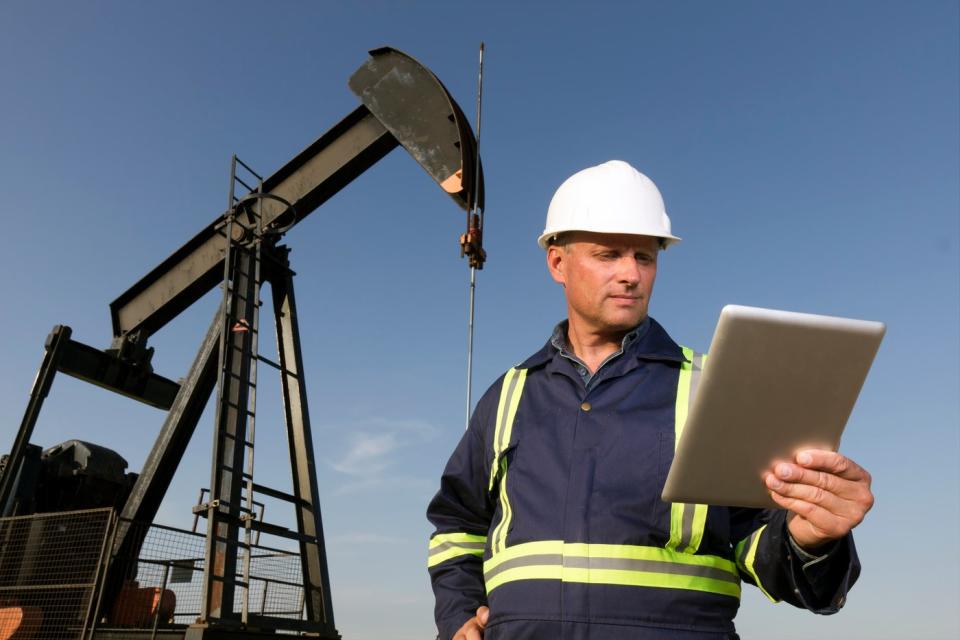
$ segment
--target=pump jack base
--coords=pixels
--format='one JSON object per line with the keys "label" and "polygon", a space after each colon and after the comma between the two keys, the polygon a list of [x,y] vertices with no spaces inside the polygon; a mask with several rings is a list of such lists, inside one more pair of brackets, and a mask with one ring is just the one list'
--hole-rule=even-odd
{"label": "pump jack base", "polygon": [[[268,630],[257,630],[216,626],[209,626],[205,624],[195,624],[187,627],[183,636],[183,640],[276,640],[279,634]],[[335,631],[331,633],[309,632],[299,632],[296,636],[314,638],[318,640],[342,640],[340,635]]]}
{"label": "pump jack base", "polygon": [[[101,628],[96,629],[93,635],[93,640],[141,640],[154,637],[164,640],[276,640],[281,636],[273,631],[223,627],[213,627],[203,624],[196,624],[185,627],[181,626],[170,628],[159,627],[155,633],[150,629],[135,629]],[[342,640],[341,636],[335,632],[331,634],[300,632],[296,637],[304,637],[319,640]],[[292,637],[286,633],[282,637]]]}

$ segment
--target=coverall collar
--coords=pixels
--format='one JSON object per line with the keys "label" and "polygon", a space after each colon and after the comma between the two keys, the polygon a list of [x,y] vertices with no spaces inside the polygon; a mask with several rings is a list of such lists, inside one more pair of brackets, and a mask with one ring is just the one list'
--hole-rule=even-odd
{"label": "coverall collar", "polygon": [[[681,349],[670,337],[660,324],[653,317],[648,317],[649,327],[635,340],[625,345],[625,350],[619,358],[630,359],[632,366],[638,360],[652,360],[678,362],[682,362],[686,360]],[[534,368],[546,365],[552,361],[567,361],[550,339],[542,348],[519,365],[520,368]]]}

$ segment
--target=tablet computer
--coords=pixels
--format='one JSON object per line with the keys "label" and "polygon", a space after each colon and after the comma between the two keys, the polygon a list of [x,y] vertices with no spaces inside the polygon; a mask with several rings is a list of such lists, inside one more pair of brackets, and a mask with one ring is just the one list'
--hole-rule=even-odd
{"label": "tablet computer", "polygon": [[761,478],[776,460],[792,460],[797,451],[806,448],[837,450],[844,429],[885,332],[884,323],[732,305],[723,308],[708,355],[704,360],[702,371],[693,373],[689,411],[662,494],[664,501],[750,507],[776,507]]}

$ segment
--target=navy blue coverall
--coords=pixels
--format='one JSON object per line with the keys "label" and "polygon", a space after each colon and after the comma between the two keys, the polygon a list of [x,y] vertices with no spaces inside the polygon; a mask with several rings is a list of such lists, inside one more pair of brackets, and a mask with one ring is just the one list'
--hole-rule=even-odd
{"label": "navy blue coverall", "polygon": [[860,571],[851,535],[837,543],[827,555],[811,562],[788,538],[785,511],[668,504],[659,499],[686,413],[691,375],[702,357],[677,345],[656,321],[650,319],[625,338],[622,351],[607,360],[586,383],[580,363],[564,349],[562,326],[542,349],[499,379],[480,399],[468,428],[448,463],[427,513],[436,530],[431,538],[428,564],[436,600],[435,616],[441,640],[447,640],[484,604],[491,608],[485,639],[675,639],[704,640],[737,638],[733,622],[739,605],[741,580],[758,586],[772,600],[783,600],[818,613],[837,612]]}

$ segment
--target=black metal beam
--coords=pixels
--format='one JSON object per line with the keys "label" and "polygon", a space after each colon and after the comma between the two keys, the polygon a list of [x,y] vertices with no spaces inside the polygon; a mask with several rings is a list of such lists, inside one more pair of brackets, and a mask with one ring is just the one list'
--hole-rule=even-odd
{"label": "black metal beam", "polygon": [[[303,360],[300,341],[293,283],[293,272],[288,268],[276,267],[270,277],[276,323],[283,403],[291,465],[298,532],[307,538],[300,541],[304,590],[307,612],[307,620],[321,626],[331,634],[335,633],[332,601],[320,506],[312,436],[308,409]],[[284,252],[280,262],[286,262],[286,247],[279,247]]]}
{"label": "black metal beam", "polygon": [[[397,141],[367,109],[361,106],[288,163],[264,183],[264,192],[276,194],[293,204],[300,220],[378,161],[397,145]],[[119,337],[134,331],[152,335],[222,280],[226,239],[223,234],[225,219],[224,213],[119,297],[110,305],[114,336]],[[282,211],[264,202],[265,222],[285,225],[293,221],[282,219]]]}
{"label": "black metal beam", "polygon": [[[221,322],[221,313],[217,311],[192,365],[177,394],[150,453],[147,458],[121,513],[121,521],[152,522],[210,397],[217,380],[216,367],[218,360]],[[120,550],[125,546],[128,526],[120,526],[114,544],[114,556],[136,557],[136,554],[125,553]]]}
{"label": "black metal beam", "polygon": [[[483,207],[483,175],[476,186],[476,143],[468,122],[461,109],[433,73],[411,57],[395,49],[383,48],[369,52],[371,57],[350,77],[350,88],[364,103],[263,182],[263,192],[292,204],[292,211],[276,200],[261,200],[264,230],[285,230],[297,223],[399,145],[403,146],[463,210],[471,209],[475,197]],[[220,282],[225,251],[224,213],[110,304],[115,341],[135,337],[141,343]]]}
{"label": "black metal beam", "polygon": [[64,351],[58,364],[58,370],[66,374],[163,410],[169,410],[180,388],[178,383],[134,365],[128,363],[86,344],[70,339],[64,346]]}
{"label": "black metal beam", "polygon": [[72,333],[71,327],[56,325],[46,340],[44,356],[30,392],[29,402],[7,461],[7,465],[0,477],[0,515],[7,515],[6,510],[18,477],[23,458],[44,401],[49,391],[57,371],[57,367]]}

